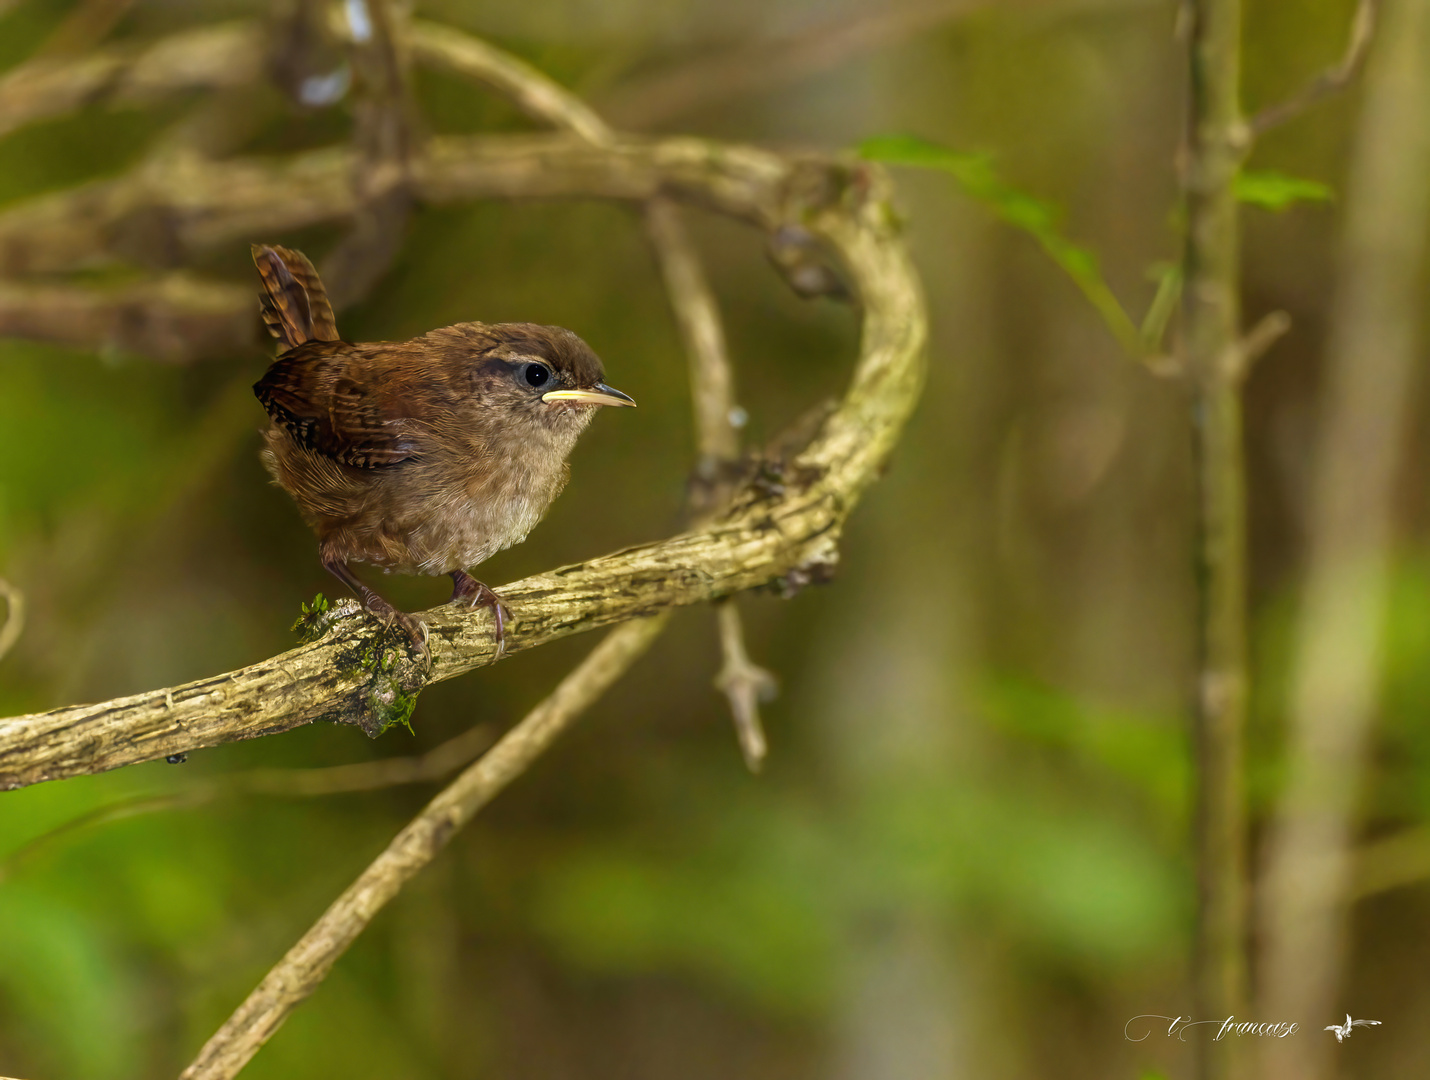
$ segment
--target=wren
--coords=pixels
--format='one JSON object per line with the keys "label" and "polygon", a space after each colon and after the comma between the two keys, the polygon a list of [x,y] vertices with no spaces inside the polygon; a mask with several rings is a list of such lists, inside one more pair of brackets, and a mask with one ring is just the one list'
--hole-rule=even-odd
{"label": "wren", "polygon": [[451,576],[453,602],[492,609],[498,652],[502,651],[508,612],[495,592],[466,572],[495,553],[525,539],[567,482],[569,452],[600,406],[635,406],[632,398],[604,384],[602,362],[584,341],[566,328],[521,323],[458,323],[403,342],[352,343],[340,339],[325,289],[311,262],[298,251],[278,246],[254,245],[253,255],[262,283],[261,312],[268,330],[280,343],[280,354],[253,389],[272,422],[263,435],[262,461],[317,535],[321,564],[359,596],[369,612],[386,624],[401,626],[419,651],[426,651],[426,627],[413,615],[400,611],[354,575],[350,564],[363,563],[404,574]]}

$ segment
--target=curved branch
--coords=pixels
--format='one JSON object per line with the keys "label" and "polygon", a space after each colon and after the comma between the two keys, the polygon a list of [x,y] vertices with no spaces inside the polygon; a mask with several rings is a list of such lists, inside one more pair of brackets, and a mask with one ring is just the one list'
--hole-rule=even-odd
{"label": "curved branch", "polygon": [[478,81],[505,97],[529,116],[544,120],[594,145],[609,145],[615,141],[615,133],[594,110],[539,70],[475,37],[453,28],[417,20],[410,25],[407,42],[415,61]]}
{"label": "curved branch", "polygon": [[[349,220],[359,208],[349,181],[354,162],[352,150],[331,147],[277,160],[255,158],[208,161],[197,157],[17,203],[0,213],[0,272],[10,275],[59,273],[122,260],[137,247],[170,251],[178,263],[218,245],[328,222]],[[838,199],[855,174],[822,158],[799,163],[766,151],[691,138],[658,140],[628,139],[605,149],[559,135],[434,138],[414,168],[415,196],[428,203],[441,204],[483,198],[555,198],[588,197],[644,201],[664,192],[772,229],[803,202],[830,202]]]}
{"label": "curved branch", "polygon": [[[915,402],[922,381],[925,319],[921,294],[885,199],[882,173],[870,167],[790,162],[762,151],[691,139],[626,143],[604,150],[563,138],[501,140],[452,140],[432,154],[419,182],[429,197],[538,193],[644,199],[663,191],[772,226],[789,217],[825,237],[843,257],[865,306],[861,357],[845,400],[808,447],[791,461],[780,492],[752,484],[739,490],[730,511],[703,529],[529,578],[502,588],[517,620],[506,638],[509,653],[674,606],[711,601],[747,589],[776,584],[784,591],[827,575],[843,519],[884,462]],[[425,685],[496,661],[487,614],[441,608],[423,614],[431,633],[432,670],[421,671],[397,645],[384,641],[365,619],[341,619],[325,639],[231,673],[113,701],[0,720],[0,789],[88,773],[285,730],[325,717],[380,730],[390,710]],[[193,165],[193,174],[204,174],[187,205],[175,205],[198,234],[210,239],[251,223],[258,203],[233,211],[217,197],[222,189],[238,200],[257,183],[275,198],[284,194],[282,177],[300,177],[299,192],[275,204],[279,215],[319,220],[332,215],[300,182],[330,172],[336,188],[344,192],[343,154],[325,153],[293,164]]]}

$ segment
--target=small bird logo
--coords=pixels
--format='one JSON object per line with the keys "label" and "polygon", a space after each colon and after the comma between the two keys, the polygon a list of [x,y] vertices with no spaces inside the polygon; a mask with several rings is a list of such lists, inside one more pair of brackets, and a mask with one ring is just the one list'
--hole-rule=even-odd
{"label": "small bird logo", "polygon": [[1323,1029],[1334,1033],[1339,1044],[1351,1036],[1353,1028],[1359,1026],[1375,1026],[1380,1025],[1381,1021],[1369,1020],[1354,1020],[1347,1013],[1344,1025],[1328,1025]]}

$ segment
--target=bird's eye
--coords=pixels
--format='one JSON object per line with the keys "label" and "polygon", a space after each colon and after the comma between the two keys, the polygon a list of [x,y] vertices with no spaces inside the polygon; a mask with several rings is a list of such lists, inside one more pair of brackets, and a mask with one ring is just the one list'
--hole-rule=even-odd
{"label": "bird's eye", "polygon": [[525,365],[521,374],[528,385],[538,388],[547,384],[552,379],[552,372],[545,364],[533,362]]}

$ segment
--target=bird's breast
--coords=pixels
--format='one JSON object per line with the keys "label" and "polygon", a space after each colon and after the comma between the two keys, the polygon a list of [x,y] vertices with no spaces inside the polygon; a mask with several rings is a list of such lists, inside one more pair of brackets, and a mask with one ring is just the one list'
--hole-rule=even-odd
{"label": "bird's breast", "polygon": [[430,485],[421,524],[413,530],[422,572],[435,574],[468,568],[525,539],[564,487],[569,471],[563,457],[545,453],[514,453],[490,446],[460,459],[449,458],[438,466],[443,475]]}

